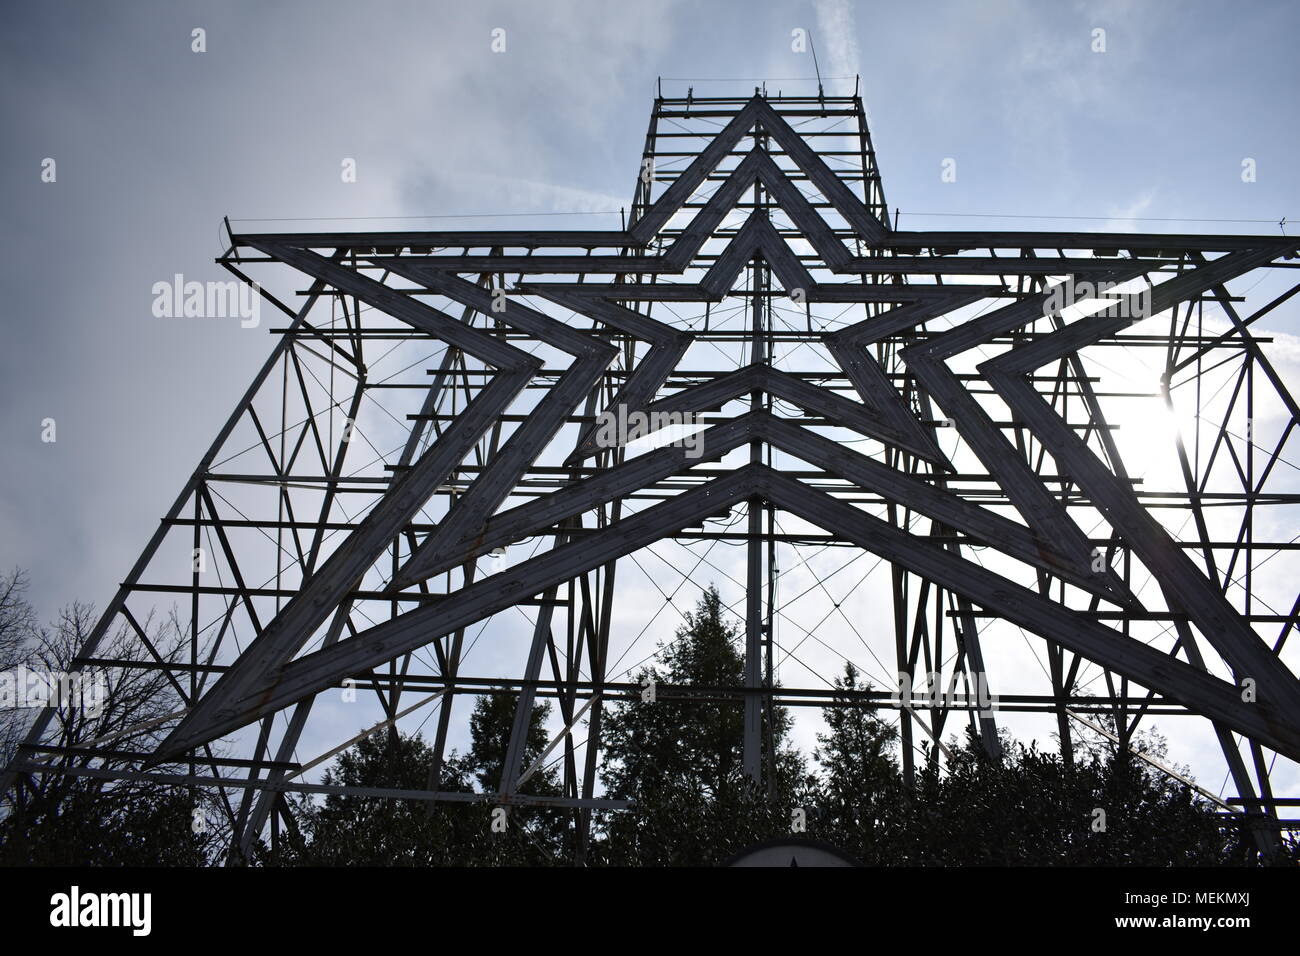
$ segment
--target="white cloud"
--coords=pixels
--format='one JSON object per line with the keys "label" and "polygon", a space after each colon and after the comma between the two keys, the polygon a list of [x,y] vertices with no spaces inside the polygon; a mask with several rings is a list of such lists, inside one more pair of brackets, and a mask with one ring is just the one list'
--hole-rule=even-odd
{"label": "white cloud", "polygon": [[[823,77],[853,77],[860,73],[859,54],[853,5],[847,0],[815,0],[818,28],[814,41],[821,40],[820,53]],[[827,92],[834,88],[832,84],[827,84]]]}
{"label": "white cloud", "polygon": [[1111,208],[1108,213],[1112,218],[1103,226],[1102,231],[1109,232],[1138,232],[1136,219],[1151,206],[1157,192],[1155,188],[1145,191],[1126,205]]}

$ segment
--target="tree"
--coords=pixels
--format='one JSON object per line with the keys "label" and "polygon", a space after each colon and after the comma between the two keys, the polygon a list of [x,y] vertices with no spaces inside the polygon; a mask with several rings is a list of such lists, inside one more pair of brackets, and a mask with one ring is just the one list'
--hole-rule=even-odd
{"label": "tree", "polygon": [[[36,613],[25,596],[29,583],[26,573],[16,568],[0,577],[0,672],[14,674],[36,641],[40,630]],[[29,726],[32,714],[30,710],[0,706],[0,766],[8,766]]]}
{"label": "tree", "polygon": [[[670,643],[660,645],[658,666],[645,667],[635,676],[636,684],[656,686],[654,702],[638,699],[613,705],[602,726],[603,777],[609,797],[634,801],[634,810],[604,815],[597,859],[620,864],[699,864],[719,862],[755,841],[790,831],[791,809],[807,804],[807,782],[803,758],[786,743],[791,719],[781,707],[763,718],[772,722],[770,737],[776,744],[771,765],[773,795],[753,787],[743,769],[743,705],[741,696],[725,690],[744,686],[744,658],[738,647],[738,628],[725,622],[717,588],[709,587]],[[682,699],[680,689],[695,687],[694,699]]]}
{"label": "tree", "polygon": [[[499,792],[502,785],[502,775],[519,700],[519,694],[492,694],[478,697],[470,722],[471,746],[466,758],[466,765],[484,792]],[[562,861],[571,851],[573,812],[557,808],[515,806],[509,810],[510,832],[527,839],[545,862]],[[516,793],[529,796],[560,796],[563,792],[556,769],[543,761],[542,755],[549,742],[546,725],[551,709],[550,702],[533,703],[519,767],[520,774],[533,770]],[[530,855],[526,847],[521,847],[526,857]]]}
{"label": "tree", "polygon": [[[1190,781],[1194,781],[1190,767],[1173,763],[1169,760],[1167,740],[1155,725],[1134,729],[1125,722],[1118,721],[1113,711],[1089,714],[1088,722],[1100,728],[1101,732],[1086,724],[1076,723],[1072,729],[1072,744],[1075,754],[1081,755],[1085,760],[1094,758],[1109,761],[1116,759],[1120,754],[1130,752],[1150,758]],[[1155,780],[1169,776],[1164,771],[1143,760],[1137,760],[1135,765]],[[1054,738],[1059,740],[1059,735],[1053,734]]]}
{"label": "tree", "polygon": [[818,735],[814,758],[821,767],[816,823],[818,831],[835,837],[840,847],[867,862],[886,863],[885,831],[896,822],[897,808],[904,797],[901,776],[892,750],[899,734],[893,726],[877,717],[858,694],[873,689],[869,682],[858,683],[858,670],[846,660],[844,673],[834,681],[836,706],[823,708],[828,731]]}
{"label": "tree", "polygon": [[[305,800],[298,804],[303,842],[298,845],[290,839],[278,862],[314,865],[381,866],[431,866],[461,863],[462,848],[471,842],[476,821],[466,807],[378,797],[329,794],[319,806]],[[368,735],[341,753],[323,775],[323,785],[424,791],[434,755],[419,734],[407,736],[391,730]],[[439,789],[448,792],[470,792],[466,769],[454,759],[444,763]]]}
{"label": "tree", "polygon": [[[517,693],[479,696],[470,720],[471,747],[469,757],[475,778],[484,792],[499,791],[508,746],[519,698]],[[520,770],[526,770],[540,757],[548,742],[545,725],[550,713],[550,702],[534,703]],[[554,769],[544,767],[535,772],[520,790],[523,794],[540,795],[558,795],[561,791]]]}
{"label": "tree", "polygon": [[1210,804],[1176,779],[1150,777],[1124,752],[1109,761],[1097,758],[1067,764],[1059,755],[1018,744],[1006,747],[1000,760],[990,757],[975,733],[969,730],[966,742],[949,744],[950,755],[943,771],[929,765],[918,775],[916,790],[904,800],[902,817],[889,835],[894,862],[913,865],[1226,865],[1252,862],[1252,853],[1240,828],[1225,826]]}
{"label": "tree", "polygon": [[[275,862],[314,865],[440,866],[445,865],[545,865],[560,861],[566,835],[562,812],[519,807],[510,808],[504,832],[493,829],[495,802],[401,800],[330,793],[319,805],[306,800],[298,805],[303,839],[290,844]],[[365,737],[339,755],[321,780],[324,785],[426,791],[435,756],[420,734],[404,735],[392,728]],[[471,794],[476,780],[487,793],[497,792],[518,697],[514,695],[484,695],[477,698],[471,718],[471,748],[463,757],[454,752],[442,764],[441,792]],[[545,721],[550,705],[538,703],[532,710],[524,762],[527,767],[546,747]],[[560,792],[553,769],[537,772],[519,792],[536,795]]]}
{"label": "tree", "polygon": [[[51,770],[24,772],[15,790],[5,796],[8,812],[0,825],[0,863],[12,865],[203,865],[228,835],[228,820],[210,793],[200,788],[183,788],[146,779],[110,779],[68,772],[86,767],[85,756],[49,756],[23,752],[24,759],[47,762]],[[92,763],[96,770],[137,770],[131,759],[104,752],[106,748],[141,751],[153,750],[166,732],[162,718],[183,709],[183,700],[161,668],[82,669],[83,693],[72,700],[58,696],[45,743],[85,750],[100,748]],[[92,607],[78,602],[68,605],[50,627],[41,627],[25,597],[26,577],[16,571],[0,582],[0,633],[22,634],[17,662],[46,683],[70,672],[97,618]],[[142,624],[163,661],[179,661],[189,644],[175,615],[160,625],[147,616]],[[123,627],[105,637],[99,654],[123,660],[145,660],[146,652],[138,638]],[[11,741],[27,729],[39,708],[26,708],[8,726]],[[154,768],[162,774],[180,770],[176,764]]]}

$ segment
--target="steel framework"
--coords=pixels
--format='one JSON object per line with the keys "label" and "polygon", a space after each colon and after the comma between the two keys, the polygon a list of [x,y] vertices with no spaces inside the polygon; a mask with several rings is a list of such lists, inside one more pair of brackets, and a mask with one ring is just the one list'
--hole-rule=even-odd
{"label": "steel framework", "polygon": [[[443,761],[464,695],[519,693],[520,701],[498,793],[357,790],[373,796],[567,806],[585,839],[592,809],[625,806],[602,796],[598,780],[601,712],[611,701],[640,699],[627,659],[666,624],[660,613],[708,576],[729,582],[745,640],[744,688],[659,688],[659,697],[723,696],[744,707],[746,773],[766,777],[763,708],[844,705],[800,647],[855,660],[880,688],[851,696],[853,705],[890,709],[896,673],[913,687],[932,671],[968,689],[978,677],[999,693],[997,710],[978,710],[969,695],[896,707],[906,774],[923,739],[940,740],[954,713],[997,751],[999,719],[1046,714],[1068,759],[1078,727],[1108,714],[1123,744],[1152,714],[1197,716],[1223,755],[1232,808],[1250,813],[1263,847],[1288,825],[1269,780],[1276,761],[1300,761],[1300,685],[1287,658],[1300,604],[1293,581],[1297,493],[1286,451],[1300,414],[1256,325],[1300,290],[1288,280],[1300,244],[1295,238],[1075,232],[904,232],[891,222],[860,98],[769,95],[656,98],[631,208],[619,230],[234,233],[220,263],[287,318],[274,349],[89,636],[78,666],[164,670],[182,703],[156,753],[136,753],[132,726],[73,751],[46,743],[53,710],[41,712],[3,786],[7,793],[48,772],[159,781],[212,790],[242,849],[289,811],[283,793],[329,791],[306,776],[353,737],[363,711],[340,712],[338,689],[359,683],[381,726],[429,721],[436,760]],[[524,730],[539,696],[556,704],[552,760],[563,769],[563,797],[523,796]],[[637,410],[695,421],[701,457],[687,444],[601,442],[600,416]],[[159,600],[177,602],[186,654],[162,658],[139,623]],[[1156,460],[1173,479],[1135,472],[1124,426],[1151,440],[1146,421],[1173,422]],[[139,636],[140,654],[100,657],[107,634]],[[276,270],[308,284],[276,295],[262,273]],[[854,563],[868,571],[848,588],[834,578]]]}

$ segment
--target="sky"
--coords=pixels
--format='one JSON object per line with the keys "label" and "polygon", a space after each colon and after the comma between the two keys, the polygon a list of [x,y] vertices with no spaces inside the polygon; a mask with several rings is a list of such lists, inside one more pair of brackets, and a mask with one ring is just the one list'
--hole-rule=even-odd
{"label": "sky", "polygon": [[[106,603],[273,344],[269,324],[243,329],[237,320],[179,320],[152,315],[153,284],[170,278],[221,279],[222,217],[249,228],[298,227],[286,220],[322,218],[313,228],[384,228],[384,217],[429,216],[429,227],[518,225],[492,214],[547,213],[530,224],[610,229],[630,199],[657,80],[672,94],[809,88],[812,56],[792,50],[792,31],[811,31],[827,92],[850,92],[859,74],[887,196],[905,229],[974,228],[1096,229],[1278,234],[1283,217],[1300,219],[1299,130],[1290,97],[1300,8],[1290,3],[1141,2],[607,3],[549,0],[545,3],[68,2],[10,4],[0,42],[0,119],[7,136],[0,167],[5,222],[0,323],[0,568],[27,568],[36,607],[47,618],[69,600]],[[1294,312],[1279,313],[1276,331],[1300,332]],[[343,160],[356,160],[357,182],[341,182]],[[42,422],[57,422],[57,442],[42,442]],[[956,181],[940,179],[946,159],[955,161]],[[505,52],[491,50],[495,30],[504,30]],[[205,51],[192,50],[194,29],[204,30]],[[55,160],[55,182],[41,178],[46,159]],[[1254,181],[1242,181],[1245,160],[1253,160]]]}

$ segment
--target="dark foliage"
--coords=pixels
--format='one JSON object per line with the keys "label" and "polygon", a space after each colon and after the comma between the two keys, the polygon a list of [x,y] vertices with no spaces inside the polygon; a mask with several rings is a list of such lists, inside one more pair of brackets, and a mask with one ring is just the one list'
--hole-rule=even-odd
{"label": "dark foliage", "polygon": [[[544,865],[565,860],[571,815],[559,810],[511,807],[504,832],[493,830],[494,803],[405,800],[331,794],[319,803],[304,801],[300,804],[301,832],[272,855],[262,850],[258,861],[268,863],[332,866]],[[372,734],[343,752],[324,776],[323,784],[426,791],[435,755],[420,735],[406,736],[392,731]],[[440,791],[472,793],[476,781],[483,793],[497,790],[518,698],[512,695],[486,695],[478,698],[471,719],[471,749],[464,757],[454,754],[443,764]],[[547,744],[544,723],[550,706],[544,703],[533,708],[524,765],[530,766]],[[560,792],[553,770],[543,770],[532,776],[520,792],[541,796]]]}

